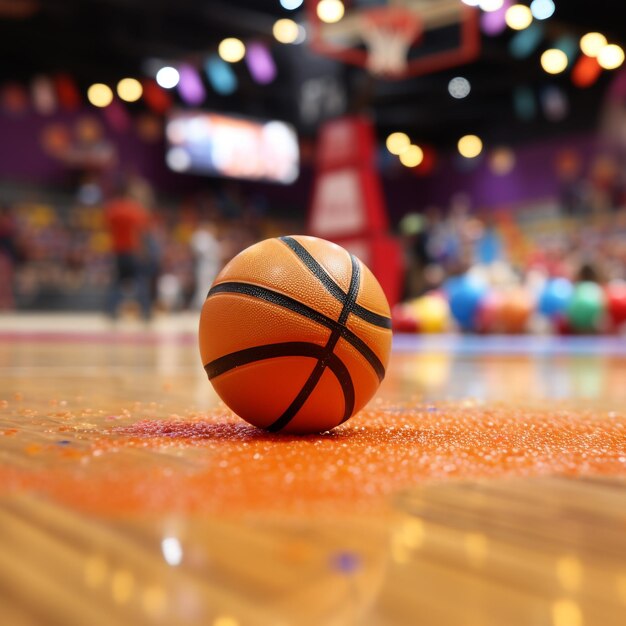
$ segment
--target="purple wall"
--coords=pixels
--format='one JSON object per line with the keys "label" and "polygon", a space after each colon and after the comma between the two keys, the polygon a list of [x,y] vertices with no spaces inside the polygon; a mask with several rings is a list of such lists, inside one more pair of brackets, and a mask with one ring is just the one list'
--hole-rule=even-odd
{"label": "purple wall", "polygon": [[[559,154],[566,150],[576,152],[581,159],[583,172],[587,170],[590,159],[597,149],[595,135],[588,134],[529,144],[515,149],[516,163],[512,171],[504,176],[494,174],[488,166],[488,149],[474,161],[468,161],[459,156],[444,157],[439,161],[433,174],[429,177],[409,176],[401,165],[391,167],[385,181],[385,189],[388,200],[390,214],[395,217],[412,210],[420,210],[433,203],[445,209],[449,204],[450,198],[459,192],[469,193],[474,208],[505,207],[540,199],[559,196],[560,186],[556,166]],[[384,157],[388,164],[390,159]]]}
{"label": "purple wall", "polygon": [[[395,219],[409,211],[420,210],[433,203],[445,208],[454,194],[460,191],[468,192],[475,208],[506,206],[558,195],[559,187],[555,165],[558,153],[566,149],[575,150],[586,163],[595,150],[595,140],[592,134],[530,144],[516,149],[517,164],[510,174],[499,176],[490,171],[485,153],[474,162],[465,162],[459,157],[441,157],[432,176],[420,177],[408,172],[389,154],[380,155],[384,184],[390,216]],[[166,168],[163,157],[164,149],[162,141],[152,143],[141,140],[132,123],[127,132],[116,132],[101,111],[90,109],[76,114],[61,113],[45,117],[31,113],[13,116],[0,111],[0,180],[24,181],[50,185],[72,183],[71,172],[58,160],[48,155],[41,146],[41,136],[46,126],[55,123],[72,130],[81,116],[87,114],[100,120],[109,139],[115,144],[123,169],[131,168],[146,176],[159,190],[167,192],[188,192],[221,184],[214,179],[173,173]],[[303,176],[292,186],[248,184],[247,188],[253,192],[266,194],[269,205],[278,209],[292,208],[302,212],[307,208],[312,176],[305,166]]]}
{"label": "purple wall", "polygon": [[58,160],[46,153],[41,144],[41,138],[45,128],[52,124],[63,125],[69,132],[73,131],[81,116],[86,114],[99,120],[106,130],[107,137],[116,145],[121,163],[125,166],[136,165],[142,174],[159,179],[168,174],[162,161],[162,146],[152,143],[142,142],[132,127],[127,133],[116,133],[110,127],[99,111],[91,111],[76,114],[60,113],[50,116],[42,116],[31,113],[13,114],[0,113],[0,180],[33,181],[48,184],[62,183],[67,181],[67,168]]}

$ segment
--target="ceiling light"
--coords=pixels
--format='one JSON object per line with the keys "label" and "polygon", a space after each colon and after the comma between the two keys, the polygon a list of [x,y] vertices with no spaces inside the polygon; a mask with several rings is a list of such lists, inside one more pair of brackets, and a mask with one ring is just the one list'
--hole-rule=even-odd
{"label": "ceiling light", "polygon": [[483,144],[481,139],[475,135],[466,135],[459,139],[457,146],[460,154],[466,158],[475,158],[482,152]]}
{"label": "ceiling light", "polygon": [[407,167],[417,167],[423,160],[424,156],[423,151],[419,146],[415,145],[411,145],[399,155],[400,162]]}
{"label": "ceiling light", "polygon": [[87,95],[89,102],[94,106],[102,108],[107,106],[113,101],[113,92],[107,85],[100,83],[95,83],[88,88]]}
{"label": "ceiling light", "polygon": [[543,70],[550,74],[558,74],[562,72],[567,68],[568,62],[567,55],[560,49],[553,48],[545,51],[541,57],[541,63]]}
{"label": "ceiling light", "polygon": [[517,4],[508,8],[505,15],[506,24],[513,30],[524,30],[532,23],[533,17],[531,11],[526,5]]}
{"label": "ceiling light", "polygon": [[280,0],[280,3],[283,8],[287,10],[294,10],[299,8],[303,4],[303,0]]}
{"label": "ceiling light", "polygon": [[504,3],[504,0],[480,0],[478,5],[483,11],[488,12],[493,12],[501,9]]}
{"label": "ceiling light", "polygon": [[156,80],[159,85],[163,88],[168,89],[174,88],[179,82],[180,78],[178,70],[173,67],[169,66],[165,66],[158,71],[156,75]]}
{"label": "ceiling light", "polygon": [[410,145],[410,140],[407,134],[402,132],[395,132],[390,134],[387,138],[386,142],[386,146],[389,152],[393,154],[398,155],[407,149]]}
{"label": "ceiling light", "polygon": [[134,102],[140,99],[143,92],[143,88],[140,82],[133,78],[124,78],[119,81],[117,85],[117,93],[120,98],[121,99],[127,102]]}
{"label": "ceiling light", "polygon": [[344,14],[345,10],[343,3],[339,0],[320,0],[317,6],[317,15],[322,22],[329,23],[335,23],[341,20]]}
{"label": "ceiling light", "polygon": [[597,61],[602,68],[609,70],[615,69],[622,65],[625,57],[623,49],[619,46],[615,44],[609,44],[600,50],[597,57]]}
{"label": "ceiling light", "polygon": [[219,43],[218,50],[219,56],[225,61],[231,63],[235,63],[241,60],[245,55],[245,51],[246,51],[244,43],[240,40],[236,38],[226,38]]}
{"label": "ceiling light", "polygon": [[448,87],[449,94],[454,98],[458,99],[462,99],[468,96],[471,90],[471,86],[469,82],[466,78],[462,77],[455,77],[449,82]]}
{"label": "ceiling light", "polygon": [[298,24],[293,20],[284,18],[278,20],[274,23],[272,31],[275,39],[279,42],[285,44],[291,44],[296,42],[300,34]]}
{"label": "ceiling light", "polygon": [[530,9],[534,18],[538,20],[543,20],[547,19],[553,15],[555,11],[555,5],[553,0],[533,0],[530,5]]}
{"label": "ceiling light", "polygon": [[605,36],[598,32],[589,32],[581,37],[580,42],[580,50],[586,55],[590,57],[597,57],[601,49],[607,45],[607,40]]}

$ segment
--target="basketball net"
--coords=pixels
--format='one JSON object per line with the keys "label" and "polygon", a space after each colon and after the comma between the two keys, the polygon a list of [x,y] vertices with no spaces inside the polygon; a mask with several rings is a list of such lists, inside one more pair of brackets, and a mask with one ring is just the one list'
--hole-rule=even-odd
{"label": "basketball net", "polygon": [[402,7],[391,7],[387,6],[364,11],[361,17],[360,28],[361,37],[367,48],[368,52],[366,67],[374,75],[402,75],[408,68],[408,52],[411,45],[422,32],[421,23],[416,14]]}

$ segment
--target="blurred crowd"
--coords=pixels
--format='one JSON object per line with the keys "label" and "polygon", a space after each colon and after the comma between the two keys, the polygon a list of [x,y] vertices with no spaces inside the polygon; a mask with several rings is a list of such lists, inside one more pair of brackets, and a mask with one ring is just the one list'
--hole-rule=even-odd
{"label": "blurred crowd", "polygon": [[467,196],[459,193],[445,210],[438,207],[429,207],[424,212],[406,215],[398,226],[403,239],[407,269],[404,294],[406,300],[417,297],[428,291],[440,288],[448,278],[471,272],[480,276],[494,286],[521,285],[532,281],[538,276],[549,278],[562,277],[574,282],[584,280],[604,284],[614,280],[626,280],[626,202],[598,210],[578,211],[572,215],[567,205],[554,201],[526,206],[474,211]]}
{"label": "blurred crowd", "polygon": [[[104,310],[113,318],[128,310],[146,319],[156,311],[173,311],[200,308],[213,279],[227,261],[250,244],[267,237],[304,230],[304,215],[298,212],[290,221],[273,218],[260,199],[245,193],[237,183],[179,198],[157,198],[146,181],[132,176],[106,191],[92,182],[83,182],[71,196],[29,189],[9,194],[0,187],[0,310]],[[561,277],[573,283],[584,281],[605,284],[626,279],[626,193],[617,169],[600,160],[585,177],[573,166],[561,169],[562,197],[520,206],[493,207],[488,210],[472,206],[470,197],[462,192],[452,197],[447,207],[430,207],[404,216],[397,226],[404,245],[406,266],[403,300],[408,301],[443,288],[451,278],[472,274],[497,290],[520,286],[537,295],[540,281]]]}
{"label": "blurred crowd", "polygon": [[12,193],[16,200],[0,202],[0,310],[105,310],[112,318],[127,312],[148,318],[156,311],[171,311],[200,307],[215,276],[224,264],[238,252],[256,241],[300,226],[267,218],[262,206],[235,186],[223,188],[219,193],[207,192],[177,199],[156,199],[146,182],[138,179],[120,184],[104,199],[98,187],[87,184],[81,186],[77,194],[61,195],[37,191],[35,199],[32,192]]}

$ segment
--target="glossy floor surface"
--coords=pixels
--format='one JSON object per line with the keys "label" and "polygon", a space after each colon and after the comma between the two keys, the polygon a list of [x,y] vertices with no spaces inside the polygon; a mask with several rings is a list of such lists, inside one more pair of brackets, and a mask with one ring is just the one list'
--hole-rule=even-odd
{"label": "glossy floor surface", "polygon": [[377,397],[366,410],[332,433],[303,438],[264,434],[241,422],[218,402],[199,363],[193,319],[157,321],[151,328],[111,327],[93,318],[0,318],[0,578],[0,624],[199,624],[215,626],[275,625],[608,626],[626,624],[626,346],[620,340],[573,340],[397,338],[390,370]]}

